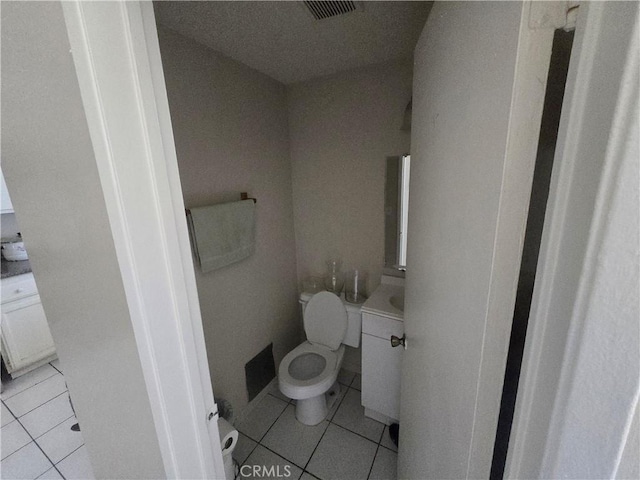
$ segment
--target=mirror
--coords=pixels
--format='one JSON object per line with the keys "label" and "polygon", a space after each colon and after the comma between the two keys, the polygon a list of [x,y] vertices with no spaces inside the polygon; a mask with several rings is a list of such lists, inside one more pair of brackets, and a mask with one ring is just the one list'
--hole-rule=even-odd
{"label": "mirror", "polygon": [[407,235],[409,188],[410,164],[410,155],[387,157],[385,187],[385,258],[384,273],[397,276],[403,276],[406,269]]}

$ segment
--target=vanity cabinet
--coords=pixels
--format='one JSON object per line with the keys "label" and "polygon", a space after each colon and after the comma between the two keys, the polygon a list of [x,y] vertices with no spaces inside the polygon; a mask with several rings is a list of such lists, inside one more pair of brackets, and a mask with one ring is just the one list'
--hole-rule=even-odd
{"label": "vanity cabinet", "polygon": [[362,318],[362,392],[361,401],[365,409],[365,415],[388,424],[398,420],[400,411],[400,385],[404,350],[402,346],[392,347],[390,340],[392,334],[402,339],[404,332],[404,325],[402,320],[369,313],[363,311]]}
{"label": "vanity cabinet", "polygon": [[1,350],[8,372],[15,377],[27,372],[38,366],[55,358],[56,352],[45,314],[37,290],[35,280],[32,273],[2,279],[1,330]]}

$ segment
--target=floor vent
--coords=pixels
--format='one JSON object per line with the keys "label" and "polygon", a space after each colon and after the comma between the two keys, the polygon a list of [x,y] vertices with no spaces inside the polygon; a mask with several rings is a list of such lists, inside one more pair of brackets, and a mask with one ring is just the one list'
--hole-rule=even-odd
{"label": "floor vent", "polygon": [[355,1],[341,1],[321,0],[311,1],[304,0],[303,2],[315,19],[319,20],[345,14],[357,10],[357,6]]}
{"label": "floor vent", "polygon": [[272,349],[273,345],[271,343],[245,365],[246,383],[249,400],[250,401],[268,385],[276,376],[274,359]]}

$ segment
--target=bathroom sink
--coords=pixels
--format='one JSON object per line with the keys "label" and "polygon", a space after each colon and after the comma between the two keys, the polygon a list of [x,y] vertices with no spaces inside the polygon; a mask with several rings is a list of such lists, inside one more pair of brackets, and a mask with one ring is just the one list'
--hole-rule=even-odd
{"label": "bathroom sink", "polygon": [[404,311],[404,295],[394,295],[389,298],[389,303],[395,308],[401,311]]}

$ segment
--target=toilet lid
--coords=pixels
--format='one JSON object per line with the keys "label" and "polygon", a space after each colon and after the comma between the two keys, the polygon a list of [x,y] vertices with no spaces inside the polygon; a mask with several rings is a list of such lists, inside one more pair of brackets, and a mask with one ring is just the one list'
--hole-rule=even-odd
{"label": "toilet lid", "polygon": [[337,350],[342,342],[346,333],[348,320],[346,308],[339,297],[332,293],[326,292],[319,292],[310,299],[304,311],[304,325],[307,338],[312,344],[320,344],[325,346],[332,350]]}

